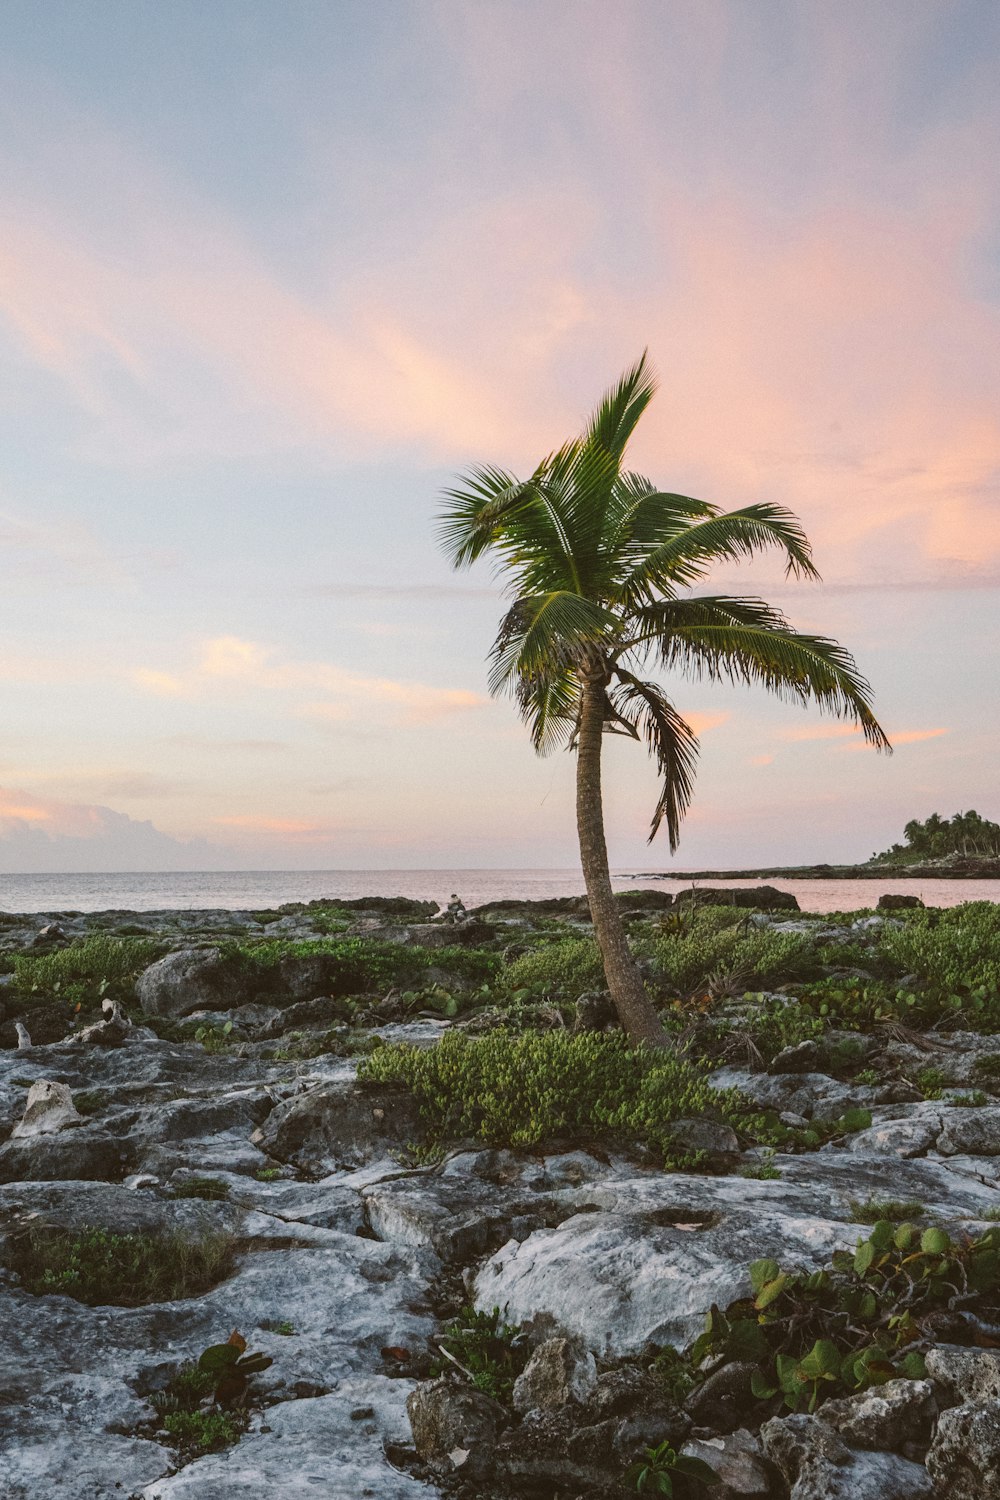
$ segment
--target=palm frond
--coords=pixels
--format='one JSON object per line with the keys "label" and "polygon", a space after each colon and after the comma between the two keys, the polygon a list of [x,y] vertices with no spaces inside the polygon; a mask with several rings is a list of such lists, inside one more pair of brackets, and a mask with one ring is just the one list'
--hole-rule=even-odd
{"label": "palm frond", "polygon": [[660,794],[651,822],[649,841],[653,840],[662,822],[666,821],[670,850],[675,853],[679,843],[681,823],[692,799],[699,746],[697,736],[656,684],[644,681],[619,666],[615,673],[618,681],[609,694],[609,699],[616,715],[633,726],[654,758],[662,784]]}
{"label": "palm frond", "polygon": [[615,617],[600,606],[568,590],[561,590],[539,595],[519,597],[504,616],[490,653],[489,690],[495,696],[513,685],[516,679],[542,680],[578,665],[590,649],[598,645],[615,623]]}
{"label": "palm frond", "polygon": [[593,414],[586,430],[587,441],[601,447],[620,460],[635,427],[656,391],[657,378],[648,360],[648,351],[644,351],[637,363],[624,373],[616,385],[608,391]]}
{"label": "palm frond", "polygon": [[817,579],[819,575],[812,561],[810,544],[797,517],[785,508],[767,503],[757,503],[732,512],[713,514],[698,522],[682,527],[642,555],[622,582],[621,596],[626,599],[653,597],[657,591],[672,592],[679,585],[690,585],[703,575],[709,566],[723,560],[736,562],[769,548],[776,548],[786,554],[786,574]]}
{"label": "palm frond", "polygon": [[678,669],[690,678],[762,686],[782,700],[814,705],[838,718],[851,720],[861,728],[866,739],[879,750],[891,751],[890,741],[872,711],[870,684],[859,672],[850,652],[831,639],[760,623],[743,623],[726,620],[724,616],[714,623],[691,624],[661,635],[644,643],[652,646],[665,669]]}
{"label": "palm frond", "polygon": [[535,678],[523,675],[517,679],[516,694],[520,716],[528,726],[533,747],[538,755],[547,755],[553,750],[569,743],[577,725],[580,702],[580,683],[576,674],[568,668]]}

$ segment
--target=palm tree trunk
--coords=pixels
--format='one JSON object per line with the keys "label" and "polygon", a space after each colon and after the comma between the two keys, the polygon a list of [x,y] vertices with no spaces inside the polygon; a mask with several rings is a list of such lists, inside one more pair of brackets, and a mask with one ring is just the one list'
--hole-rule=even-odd
{"label": "palm tree trunk", "polygon": [[580,722],[577,740],[577,824],[582,865],[595,935],[602,955],[607,983],[623,1029],[633,1040],[664,1046],[666,1038],[629,951],[623,924],[612,890],[604,829],[601,778],[601,759],[604,717],[604,689],[601,677],[587,677],[583,685]]}

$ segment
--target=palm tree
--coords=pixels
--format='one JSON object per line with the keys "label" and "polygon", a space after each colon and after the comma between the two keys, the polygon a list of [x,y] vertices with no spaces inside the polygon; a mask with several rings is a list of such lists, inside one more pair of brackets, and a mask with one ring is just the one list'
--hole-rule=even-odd
{"label": "palm tree", "polygon": [[490,692],[512,691],[539,754],[565,744],[576,751],[577,825],[585,884],[609,989],[624,1029],[635,1039],[662,1044],[660,1023],[632,959],[610,881],[602,808],[601,757],[603,734],[620,733],[645,742],[662,782],[649,837],[665,822],[672,853],[677,848],[681,822],[692,796],[698,740],[659,684],[641,675],[648,663],[692,678],[761,685],[784,699],[809,703],[856,722],[875,747],[890,748],[870,706],[870,690],[849,653],[831,639],[794,632],[779,611],[758,598],[689,596],[684,592],[720,560],[731,562],[773,546],[784,553],[790,576],[818,578],[805,533],[791,511],[762,502],[726,514],[707,502],[657,489],[649,480],[624,468],[626,446],[657,385],[645,354],[601,401],[583,434],[561,446],[523,480],[496,466],[475,466],[447,490],[440,520],[442,545],[459,569],[491,553],[512,598],[491,651]]}

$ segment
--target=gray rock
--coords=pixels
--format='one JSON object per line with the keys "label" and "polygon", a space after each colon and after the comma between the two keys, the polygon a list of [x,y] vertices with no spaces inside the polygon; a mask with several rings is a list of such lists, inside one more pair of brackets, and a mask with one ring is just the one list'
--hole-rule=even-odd
{"label": "gray rock", "polygon": [[717,1483],[709,1490],[714,1500],[768,1500],[773,1494],[773,1471],[764,1457],[758,1439],[745,1429],[740,1429],[720,1438],[688,1440],[681,1451],[684,1455],[697,1458],[711,1467],[717,1476]]}
{"label": "gray rock", "polygon": [[523,1372],[514,1383],[512,1400],[515,1409],[523,1413],[533,1409],[554,1410],[573,1402],[584,1403],[595,1387],[597,1379],[596,1364],[592,1354],[574,1341],[562,1337],[545,1341],[535,1350]]}
{"label": "gray rock", "polygon": [[1000,1106],[984,1106],[979,1108],[947,1108],[942,1111],[944,1127],[937,1141],[938,1150],[947,1155],[964,1154],[984,1156],[1000,1155]]}
{"label": "gray rock", "polygon": [[775,1056],[769,1066],[768,1071],[774,1074],[789,1073],[797,1074],[818,1071],[817,1065],[820,1058],[819,1044],[814,1040],[808,1039],[795,1045],[786,1047]]}
{"label": "gray rock", "polygon": [[0,1183],[64,1181],[120,1181],[133,1164],[123,1143],[99,1126],[79,1126],[72,1130],[7,1141],[0,1149]]}
{"label": "gray rock", "polygon": [[943,1412],[939,1419],[933,1443],[927,1455],[927,1470],[933,1479],[937,1493],[951,1500],[982,1500],[1000,1494],[1000,1398],[970,1402]]}
{"label": "gray rock", "polygon": [[847,1147],[851,1152],[868,1154],[875,1152],[895,1155],[904,1158],[916,1157],[931,1149],[937,1138],[940,1126],[938,1116],[883,1120],[849,1136],[847,1140]]}
{"label": "gray rock", "polygon": [[[601,1358],[638,1354],[648,1343],[684,1345],[698,1334],[711,1303],[722,1305],[749,1292],[748,1265],[756,1258],[773,1254],[785,1264],[817,1268],[828,1261],[834,1247],[854,1247],[858,1228],[774,1211],[735,1209],[715,1214],[683,1204],[684,1185],[678,1190],[678,1209],[651,1213],[606,1212],[579,1214],[552,1230],[537,1230],[522,1243],[508,1242],[480,1270],[474,1280],[474,1301],[479,1308],[506,1307],[510,1322],[540,1322],[551,1329],[580,1339]],[[701,1200],[710,1202],[715,1183],[735,1182],[734,1195],[757,1184],[726,1178],[701,1180],[709,1185]],[[585,1188],[576,1195],[584,1202]]]}
{"label": "gray rock", "polygon": [[155,1016],[180,1017],[198,1010],[225,1010],[238,1005],[249,998],[246,979],[239,965],[231,960],[224,960],[218,948],[185,948],[166,955],[144,971],[137,982],[136,992],[144,1013]]}
{"label": "gray rock", "polygon": [[424,1137],[425,1131],[414,1098],[405,1090],[373,1089],[360,1086],[350,1076],[339,1082],[331,1082],[276,1107],[251,1141],[277,1160],[291,1162],[314,1173],[328,1173],[343,1167],[357,1167]]}
{"label": "gray rock", "polygon": [[83,1118],[74,1106],[71,1091],[66,1084],[46,1079],[34,1082],[29,1090],[23,1118],[15,1127],[12,1134],[15,1139],[57,1132],[65,1127],[83,1123]]}
{"label": "gray rock", "polygon": [[834,1428],[849,1442],[858,1447],[875,1450],[899,1450],[906,1444],[926,1445],[938,1409],[932,1381],[898,1379],[849,1397],[826,1401],[820,1411],[821,1421]]}
{"label": "gray rock", "polygon": [[[411,1382],[370,1375],[342,1379],[334,1393],[314,1398],[288,1400],[268,1410],[236,1447],[195,1460],[168,1478],[156,1480],[140,1492],[143,1500],[280,1500],[402,1500],[437,1500],[439,1489],[391,1466],[385,1456],[386,1443],[404,1444],[409,1437],[404,1401]],[[122,1493],[109,1487],[80,1493],[80,1500]],[[361,1421],[351,1416],[358,1410],[371,1410],[371,1416]],[[39,1500],[43,1493],[52,1493],[39,1490],[30,1499]]]}
{"label": "gray rock", "polygon": [[816,1416],[796,1414],[783,1418],[773,1418],[761,1427],[760,1438],[764,1453],[777,1467],[790,1488],[790,1500],[930,1500],[932,1489],[930,1477],[924,1467],[893,1454],[851,1448],[833,1429]]}
{"label": "gray rock", "polygon": [[717,1167],[735,1162],[740,1154],[739,1141],[733,1129],[724,1123],[701,1118],[675,1120],[670,1127],[671,1143],[685,1153],[704,1153],[710,1164]]}
{"label": "gray rock", "polygon": [[491,1466],[497,1437],[505,1419],[503,1408],[485,1393],[445,1378],[417,1386],[408,1396],[407,1405],[414,1445],[419,1455],[430,1463],[453,1469],[460,1468],[470,1476],[484,1472]]}
{"label": "gray rock", "polygon": [[967,1401],[978,1401],[1000,1397],[1000,1351],[943,1345],[929,1349],[925,1357],[928,1376],[941,1391],[943,1404],[952,1405]]}

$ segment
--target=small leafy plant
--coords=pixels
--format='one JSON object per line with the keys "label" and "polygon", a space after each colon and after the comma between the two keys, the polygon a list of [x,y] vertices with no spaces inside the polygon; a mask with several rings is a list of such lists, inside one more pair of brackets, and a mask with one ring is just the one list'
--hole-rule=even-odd
{"label": "small leafy plant", "polygon": [[[519,1326],[506,1323],[501,1308],[495,1307],[488,1313],[466,1306],[447,1326],[438,1342],[448,1364],[453,1368],[457,1367],[476,1388],[500,1401],[508,1400],[515,1381],[527,1362],[529,1351]],[[447,1365],[443,1362],[435,1366],[434,1374],[442,1374]]]}
{"label": "small leafy plant", "polygon": [[638,1493],[649,1495],[675,1496],[674,1484],[677,1479],[691,1481],[697,1486],[709,1486],[718,1483],[718,1477],[713,1469],[701,1459],[680,1454],[666,1441],[654,1447],[647,1448],[643,1458],[632,1465],[627,1472],[626,1481]]}
{"label": "small leafy plant", "polygon": [[252,1376],[270,1367],[273,1362],[271,1358],[260,1353],[247,1353],[247,1340],[235,1329],[225,1343],[211,1346],[202,1353],[198,1361],[198,1369],[214,1380],[214,1399],[217,1405],[231,1407],[243,1401]]}

